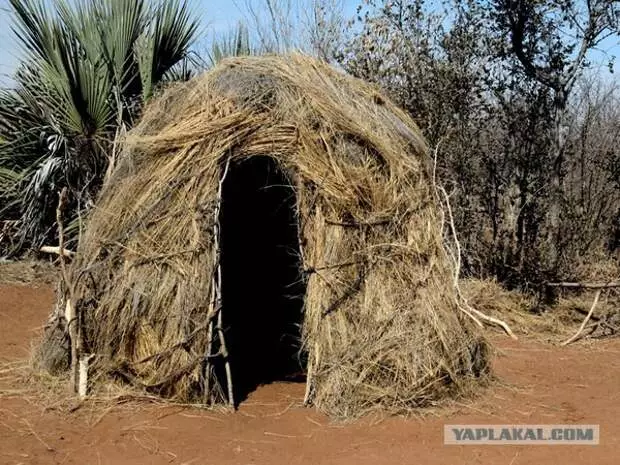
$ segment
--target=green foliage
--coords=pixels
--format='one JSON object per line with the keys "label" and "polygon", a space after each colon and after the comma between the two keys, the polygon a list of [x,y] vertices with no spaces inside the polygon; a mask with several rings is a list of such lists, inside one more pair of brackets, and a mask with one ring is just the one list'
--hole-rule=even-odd
{"label": "green foliage", "polygon": [[21,219],[21,244],[37,246],[54,236],[53,215],[58,190],[66,185],[72,192],[71,214],[75,216],[92,203],[111,160],[113,142],[117,134],[131,125],[139,115],[142,106],[153,94],[158,85],[167,79],[169,74],[178,76],[189,74],[178,71],[186,59],[197,30],[197,23],[184,0],[149,2],[145,0],[87,0],[79,2],[55,0],[51,8],[41,0],[9,0],[14,16],[14,31],[23,50],[24,61],[15,77],[16,87],[0,91],[0,164],[3,170],[0,179],[0,197],[3,201],[0,217],[17,217]]}
{"label": "green foliage", "polygon": [[143,90],[143,96],[145,100],[151,97],[155,86],[163,80],[165,75],[178,63],[187,56],[188,50],[197,29],[197,23],[192,20],[185,3],[180,0],[167,0],[162,2],[152,11],[144,32],[137,44],[136,51],[138,55],[138,62]]}

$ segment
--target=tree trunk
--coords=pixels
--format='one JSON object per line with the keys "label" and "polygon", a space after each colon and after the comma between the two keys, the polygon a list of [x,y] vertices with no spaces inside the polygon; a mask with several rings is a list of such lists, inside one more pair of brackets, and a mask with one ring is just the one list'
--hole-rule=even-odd
{"label": "tree trunk", "polygon": [[561,259],[561,217],[563,193],[563,182],[562,173],[564,161],[564,151],[565,139],[562,128],[566,106],[566,92],[560,90],[556,95],[554,105],[554,118],[552,130],[552,141],[551,154],[553,162],[551,178],[550,194],[548,216],[547,247],[548,270],[553,277],[558,273]]}

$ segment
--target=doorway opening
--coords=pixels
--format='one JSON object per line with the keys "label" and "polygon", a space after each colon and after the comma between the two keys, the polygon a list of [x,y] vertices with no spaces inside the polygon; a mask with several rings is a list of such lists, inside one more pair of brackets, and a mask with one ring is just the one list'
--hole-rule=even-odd
{"label": "doorway opening", "polygon": [[222,202],[220,216],[223,324],[231,367],[235,399],[238,404],[259,386],[277,381],[305,381],[305,361],[301,349],[301,332],[305,286],[299,249],[297,208],[295,192],[286,176],[271,157],[262,156],[248,159],[231,165],[222,187]]}

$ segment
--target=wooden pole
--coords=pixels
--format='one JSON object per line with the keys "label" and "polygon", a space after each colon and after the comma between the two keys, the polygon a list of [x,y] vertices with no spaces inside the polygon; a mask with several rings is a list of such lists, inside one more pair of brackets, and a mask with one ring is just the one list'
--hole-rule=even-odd
{"label": "wooden pole", "polygon": [[[227,349],[223,327],[222,306],[222,281],[220,227],[220,214],[222,205],[223,185],[229,170],[230,164],[230,156],[226,162],[224,169],[219,182],[216,205],[214,212],[214,223],[213,232],[214,250],[213,277],[211,287],[211,291],[210,315],[211,321],[209,325],[207,347],[205,353],[205,365],[203,387],[203,396],[206,404],[210,400],[211,380],[211,358],[213,354],[212,348],[214,339],[213,334],[215,329],[217,330],[218,338],[220,345],[220,353],[224,360],[227,386],[228,405],[234,408],[235,404],[232,374],[230,365],[229,354]],[[217,324],[214,329],[213,316],[211,312],[217,312]]]}
{"label": "wooden pole", "polygon": [[212,400],[211,395],[211,375],[212,377],[211,368],[211,358],[213,351],[212,349],[213,345],[213,330],[214,322],[212,317],[209,322],[208,330],[207,335],[207,346],[205,354],[204,368],[203,379],[203,404],[210,404]]}
{"label": "wooden pole", "polygon": [[555,282],[553,283],[546,283],[547,287],[575,288],[586,289],[593,289],[591,290],[600,289],[607,289],[620,287],[620,282],[596,283],[565,282]]}
{"label": "wooden pole", "polygon": [[56,247],[57,246],[42,246],[39,250],[44,253],[60,255],[62,254],[64,257],[68,258],[72,258],[75,256],[75,252],[72,251],[67,249],[62,249],[62,252],[60,246]]}
{"label": "wooden pole", "polygon": [[80,399],[84,399],[88,393],[88,373],[90,361],[93,355],[89,355],[87,356],[82,356],[79,361],[78,390],[78,395]]}
{"label": "wooden pole", "polygon": [[220,350],[225,363],[225,368],[227,383],[228,403],[230,407],[234,408],[235,406],[233,383],[230,363],[229,358],[229,354],[226,345],[223,328],[222,327],[222,311],[220,308],[218,315],[218,322],[217,326],[220,343]]}
{"label": "wooden pole", "polygon": [[76,324],[77,320],[72,302],[70,298],[66,298],[65,317],[68,327],[70,346],[71,368],[71,386],[75,393],[78,389],[78,356],[77,333],[77,329]]}
{"label": "wooden pole", "polygon": [[58,230],[59,241],[58,252],[62,277],[66,288],[66,297],[65,318],[67,322],[70,343],[71,365],[71,385],[74,392],[78,392],[78,376],[79,366],[78,362],[79,356],[79,319],[75,307],[75,302],[73,298],[73,289],[67,272],[65,259],[67,255],[64,244],[64,236],[63,213],[66,206],[68,195],[67,187],[64,187],[59,194],[59,200],[56,212],[56,218]]}

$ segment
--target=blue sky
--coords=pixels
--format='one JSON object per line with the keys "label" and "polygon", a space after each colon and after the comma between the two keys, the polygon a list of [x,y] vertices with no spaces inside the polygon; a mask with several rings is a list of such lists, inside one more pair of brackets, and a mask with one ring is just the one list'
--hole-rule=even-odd
{"label": "blue sky", "polygon": [[[243,14],[239,7],[245,4],[246,0],[193,0],[193,5],[201,15],[204,34],[208,37],[224,32],[235,25],[243,18]],[[8,0],[0,0],[0,85],[10,82],[10,76],[14,70],[19,60],[19,48],[15,42],[10,28],[11,16],[8,10]],[[618,56],[615,68],[616,76],[620,71],[620,47],[617,36],[602,43],[600,48],[609,54]],[[350,17],[354,15],[357,6],[362,0],[342,0],[345,10],[345,16]],[[597,51],[592,57],[595,65],[599,64],[604,61],[604,55]],[[612,79],[617,79],[614,74]],[[50,4],[50,0],[44,0]]]}

